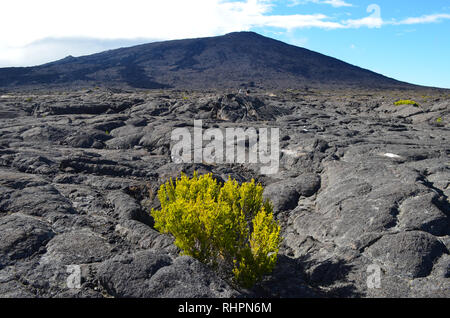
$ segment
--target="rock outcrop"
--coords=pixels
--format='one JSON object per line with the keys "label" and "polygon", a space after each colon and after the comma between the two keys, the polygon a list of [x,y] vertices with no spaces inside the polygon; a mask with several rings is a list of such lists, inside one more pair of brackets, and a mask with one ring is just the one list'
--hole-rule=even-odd
{"label": "rock outcrop", "polygon": [[[354,92],[350,90],[252,92],[249,96],[237,92],[117,91],[99,89],[48,93],[8,93],[0,97],[0,278],[0,297],[448,297],[450,289],[450,172],[449,161],[450,147],[450,100],[444,91],[394,91]],[[225,277],[189,256],[181,256],[170,235],[161,234],[154,229],[150,209],[159,207],[157,190],[165,180],[192,172],[213,173],[218,180],[226,180],[230,176],[241,182],[254,178],[265,186],[264,196],[272,200],[276,217],[282,226],[283,243],[274,272],[251,290],[240,290]],[[203,119],[204,128],[251,127],[280,127],[280,169],[276,175],[261,175],[259,164],[178,164],[171,160],[171,131],[184,126],[192,132],[194,119]],[[419,99],[424,94],[433,95],[419,106],[394,106],[393,102],[399,97]],[[368,288],[369,268],[380,269],[380,288]],[[74,270],[80,270],[81,279],[77,288],[67,282]]]}

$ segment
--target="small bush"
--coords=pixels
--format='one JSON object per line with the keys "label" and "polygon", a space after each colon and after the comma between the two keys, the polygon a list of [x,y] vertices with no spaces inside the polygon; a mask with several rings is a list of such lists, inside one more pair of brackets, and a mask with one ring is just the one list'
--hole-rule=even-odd
{"label": "small bush", "polygon": [[210,174],[199,176],[195,172],[192,179],[183,174],[175,183],[171,180],[161,186],[158,192],[158,196],[161,203],[161,210],[152,209],[151,214],[155,221],[155,228],[163,233],[171,233],[175,238],[175,243],[184,253],[216,268],[224,269],[227,274],[233,276],[236,283],[247,288],[251,287],[265,275],[271,272],[276,264],[278,251],[281,240],[280,235],[280,227],[273,217],[273,210],[272,205],[268,200],[264,201],[262,197],[263,187],[253,181],[240,185],[234,180],[229,179],[222,187]]}
{"label": "small bush", "polygon": [[436,122],[439,124],[441,124],[443,121],[442,117],[440,117],[436,119]]}
{"label": "small bush", "polygon": [[412,100],[400,100],[396,102],[393,104],[397,106],[404,105],[409,105],[418,106],[420,105],[416,102]]}

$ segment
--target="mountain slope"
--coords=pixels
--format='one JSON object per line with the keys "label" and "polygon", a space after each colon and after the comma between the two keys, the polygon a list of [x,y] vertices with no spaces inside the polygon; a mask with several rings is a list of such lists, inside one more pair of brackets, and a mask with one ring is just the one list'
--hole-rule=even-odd
{"label": "mountain slope", "polygon": [[216,37],[170,41],[146,44],[128,48],[124,48],[76,58],[70,57],[40,66],[23,68],[0,68],[0,87],[41,86],[39,85],[54,86],[96,85],[155,89],[168,88],[194,89],[236,87],[242,84],[246,85],[253,84],[265,87],[301,87],[305,85],[321,85],[325,84],[344,85],[355,85],[367,87],[395,87],[409,85],[315,52],[291,45],[250,32],[238,32]]}

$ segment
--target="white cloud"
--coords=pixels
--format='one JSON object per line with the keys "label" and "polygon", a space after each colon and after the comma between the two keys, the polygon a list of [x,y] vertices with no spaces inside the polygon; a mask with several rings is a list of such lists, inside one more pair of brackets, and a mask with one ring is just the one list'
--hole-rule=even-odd
{"label": "white cloud", "polygon": [[350,28],[357,28],[364,27],[375,28],[379,28],[384,24],[383,20],[381,16],[381,7],[375,4],[372,4],[368,6],[366,11],[371,14],[370,16],[363,18],[354,20],[354,19],[349,20],[345,21],[345,25]]}
{"label": "white cloud", "polygon": [[411,17],[397,22],[393,22],[392,24],[399,25],[408,25],[417,24],[432,23],[436,23],[444,21],[442,20],[450,19],[450,14],[434,14],[430,15],[424,15],[420,17]]}
{"label": "white cloud", "polygon": [[338,22],[328,21],[327,22],[328,16],[321,14],[316,14],[312,15],[290,15],[286,16],[280,15],[263,16],[255,17],[249,21],[251,26],[258,27],[272,27],[283,28],[289,31],[300,28],[305,28],[314,27],[328,29],[336,29],[345,28],[345,26]]}
{"label": "white cloud", "polygon": [[[0,48],[19,48],[44,38],[83,37],[105,39],[124,39],[147,38],[166,40],[170,39],[211,36],[234,31],[248,30],[254,27],[274,27],[286,29],[313,27],[334,29],[368,27],[378,27],[384,24],[378,6],[372,5],[368,7],[368,13],[373,12],[370,16],[359,19],[339,21],[321,13],[309,14],[274,15],[270,13],[275,0],[244,0],[231,2],[227,0],[166,0],[162,1],[136,0],[127,0],[126,6],[122,0],[82,0],[72,1],[50,0],[2,0],[0,7],[2,14],[0,21]],[[431,23],[450,18],[450,14],[437,14],[414,18],[410,18],[394,23],[401,24]],[[325,3],[335,6],[344,6],[351,5],[342,0],[302,0]]]}
{"label": "white cloud", "polygon": [[[30,65],[41,62],[45,56],[49,60],[71,54],[88,54],[97,49],[102,50],[106,47],[93,43],[97,40],[80,43],[80,39],[129,40],[130,45],[139,39],[165,40],[219,35],[235,31],[243,31],[258,27],[269,27],[287,31],[304,28],[343,29],[368,27],[378,28],[384,25],[401,25],[439,22],[450,18],[450,14],[438,14],[407,18],[403,20],[384,21],[381,17],[381,9],[374,4],[366,8],[369,16],[358,19],[339,20],[321,13],[281,15],[272,14],[272,8],[277,2],[273,0],[241,0],[237,1],[223,0],[129,0],[125,3],[121,0],[82,0],[72,1],[50,0],[1,0],[0,5],[1,18],[0,26],[0,66],[13,65]],[[313,2],[326,4],[336,7],[353,6],[343,0],[294,0],[298,2]],[[42,39],[65,39],[76,39],[70,43],[59,40],[42,42]],[[108,42],[107,48],[113,48],[112,42]]]}
{"label": "white cloud", "polygon": [[0,43],[16,46],[26,45],[40,39],[50,37],[85,37],[111,39],[116,38],[149,38],[170,39],[213,35],[224,32],[237,30],[246,26],[245,17],[259,16],[267,12],[270,8],[267,1],[250,0],[230,3],[218,0],[194,0],[190,1],[180,0],[151,1],[147,0],[129,0],[125,3],[119,0],[82,0],[72,1],[50,0],[2,0],[0,7],[2,13]]}
{"label": "white cloud", "polygon": [[339,7],[352,7],[353,5],[344,1],[345,0],[291,0],[289,6],[296,6],[302,4],[312,3],[323,4],[328,4],[336,8]]}
{"label": "white cloud", "polygon": [[344,23],[345,27],[350,28],[359,28],[363,27],[374,28],[379,28],[383,25],[384,21],[380,18],[374,17],[367,17],[363,18],[354,20],[346,20]]}
{"label": "white cloud", "polygon": [[0,67],[5,67],[21,65],[24,66],[34,66],[61,59],[69,55],[77,56],[86,55],[121,47],[125,47],[152,42],[154,39],[126,39],[108,40],[85,38],[46,38],[21,47],[3,49],[0,54]]}
{"label": "white cloud", "polygon": [[[165,40],[220,35],[231,32],[249,30],[254,27],[270,27],[288,30],[309,27],[314,27],[331,29],[342,28],[340,23],[331,21],[324,14],[300,15],[270,15],[274,1],[270,0],[243,0],[239,1],[219,0],[168,0],[160,1],[138,0],[129,0],[125,3],[119,0],[82,0],[72,1],[50,0],[1,0],[0,10],[3,14],[0,22],[0,66],[13,65],[31,65],[40,61],[44,56],[48,56],[47,60],[56,56],[60,56],[68,51],[69,45],[63,46],[55,42],[44,47],[39,41],[43,39],[79,38],[102,39],[106,40],[142,38],[146,39]],[[90,53],[90,46],[83,47],[84,54]]]}
{"label": "white cloud", "polygon": [[328,4],[329,4],[334,7],[352,7],[353,5],[342,0],[324,0],[323,3]]}
{"label": "white cloud", "polygon": [[[236,31],[248,30],[256,26],[270,26],[286,29],[308,27],[331,28],[343,28],[340,23],[329,21],[328,17],[322,14],[304,15],[299,14],[278,16],[269,14],[274,1],[268,0],[245,0],[232,2],[223,0],[194,0],[190,1],[180,0],[151,1],[147,0],[127,0],[126,5],[120,0],[82,0],[72,1],[50,0],[3,0],[0,4],[0,10],[3,14],[0,20],[0,49],[17,49],[44,38],[83,37],[106,39],[116,39],[149,38],[165,40],[171,39],[210,36]],[[343,0],[324,0],[337,6]]]}
{"label": "white cloud", "polygon": [[[35,42],[49,38],[59,39],[64,38],[85,38],[110,40],[117,39],[133,39],[140,38],[162,40],[210,36],[236,31],[247,30],[253,25],[248,21],[256,21],[270,11],[270,1],[258,0],[251,0],[235,2],[230,2],[219,0],[166,0],[162,1],[146,0],[130,0],[126,2],[118,0],[82,0],[72,1],[50,0],[1,0],[0,5],[1,18],[0,25],[0,66],[13,65],[29,65],[35,63],[36,55],[54,56],[53,51],[63,52],[61,45],[48,45],[47,50]],[[91,50],[85,50],[86,54]]]}

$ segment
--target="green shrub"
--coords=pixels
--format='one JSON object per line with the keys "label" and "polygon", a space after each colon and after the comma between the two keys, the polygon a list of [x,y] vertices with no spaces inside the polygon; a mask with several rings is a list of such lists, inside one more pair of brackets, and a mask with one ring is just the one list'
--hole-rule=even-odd
{"label": "green shrub", "polygon": [[443,120],[442,117],[440,117],[436,119],[436,121],[438,124],[442,123]]}
{"label": "green shrub", "polygon": [[272,271],[276,263],[279,246],[281,241],[280,234],[280,227],[273,217],[273,209],[270,201],[262,199],[263,187],[253,181],[240,185],[234,180],[229,179],[222,187],[210,174],[199,176],[195,172],[192,179],[183,174],[173,183],[172,179],[161,186],[158,192],[158,196],[161,203],[161,210],[152,209],[151,214],[155,221],[155,228],[163,233],[171,233],[175,239],[175,243],[185,254],[196,258],[202,262],[217,268],[224,269],[227,274],[233,276],[236,283],[247,288],[252,286],[264,276]]}
{"label": "green shrub", "polygon": [[396,102],[393,104],[397,106],[404,105],[409,105],[418,106],[420,105],[416,102],[412,100],[400,100]]}

